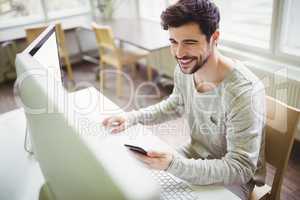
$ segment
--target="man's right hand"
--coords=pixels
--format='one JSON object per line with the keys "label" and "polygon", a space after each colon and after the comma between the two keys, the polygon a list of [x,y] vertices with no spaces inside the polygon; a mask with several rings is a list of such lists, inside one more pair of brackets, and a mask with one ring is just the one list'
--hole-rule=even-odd
{"label": "man's right hand", "polygon": [[102,123],[103,125],[107,128],[111,129],[111,133],[117,133],[125,130],[126,127],[125,126],[126,119],[124,117],[120,116],[114,116],[106,118],[102,121]]}

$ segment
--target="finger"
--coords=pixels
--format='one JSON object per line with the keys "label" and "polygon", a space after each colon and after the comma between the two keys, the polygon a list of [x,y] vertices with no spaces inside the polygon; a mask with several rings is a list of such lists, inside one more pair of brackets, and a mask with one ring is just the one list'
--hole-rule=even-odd
{"label": "finger", "polygon": [[116,126],[120,123],[119,122],[118,118],[114,117],[113,117],[109,119],[107,123],[107,126],[110,127]]}
{"label": "finger", "polygon": [[124,124],[122,124],[118,126],[113,128],[111,131],[111,133],[117,133],[123,131],[125,128]]}
{"label": "finger", "polygon": [[148,151],[147,156],[155,158],[165,157],[166,155],[166,153],[162,152],[152,151]]}
{"label": "finger", "polygon": [[132,152],[137,159],[149,165],[152,163],[152,159],[150,159],[150,158],[139,153],[133,152]]}

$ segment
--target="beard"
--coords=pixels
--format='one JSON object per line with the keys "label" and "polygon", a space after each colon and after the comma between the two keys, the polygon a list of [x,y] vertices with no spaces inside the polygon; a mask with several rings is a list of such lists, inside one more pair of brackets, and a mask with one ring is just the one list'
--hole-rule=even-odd
{"label": "beard", "polygon": [[204,66],[207,62],[210,55],[208,55],[204,60],[201,54],[199,57],[191,57],[185,56],[180,59],[188,59],[197,60],[197,63],[187,71],[188,70],[183,69],[183,68],[178,60],[179,60],[176,56],[175,58],[178,64],[179,65],[182,72],[182,73],[187,74],[192,74],[196,72]]}

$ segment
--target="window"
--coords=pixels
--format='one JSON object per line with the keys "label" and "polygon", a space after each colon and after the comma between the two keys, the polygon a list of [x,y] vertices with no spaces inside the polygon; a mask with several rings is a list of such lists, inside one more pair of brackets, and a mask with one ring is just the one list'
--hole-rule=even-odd
{"label": "window", "polygon": [[[221,24],[220,22],[222,38],[223,40],[262,48],[264,49],[268,49],[270,45],[270,39],[272,19],[273,0],[244,0],[240,1],[230,0],[213,0],[220,9],[221,15]],[[161,12],[166,8],[166,6],[176,2],[176,0],[139,0],[139,12],[141,18],[159,21]]]}
{"label": "window", "polygon": [[269,49],[271,29],[272,17],[273,0],[244,0],[240,1],[226,0],[215,0],[216,5],[219,7],[221,15],[220,29],[222,35],[222,39],[229,41],[240,43],[251,46],[260,47],[265,49]]}
{"label": "window", "polygon": [[[130,1],[128,0],[92,0],[94,16],[101,17],[102,19],[111,20],[115,14],[120,8],[126,4],[130,6]],[[127,13],[126,13],[127,15],[129,14]]]}
{"label": "window", "polygon": [[[211,0],[219,7],[221,16],[220,28],[221,34],[221,45],[228,47],[235,51],[242,51],[263,57],[265,59],[281,62],[286,62],[292,65],[300,66],[300,0],[244,0],[240,1],[232,0]],[[161,12],[162,9],[176,1],[177,0],[165,0],[165,4],[161,4],[159,9],[155,2],[153,5],[148,2],[147,6],[145,0],[140,0],[140,9],[141,17],[151,16],[142,8],[144,7],[151,11],[153,15],[158,16],[157,12]],[[152,17],[157,19],[157,17]]]}
{"label": "window", "polygon": [[47,10],[47,14],[49,18],[57,18],[65,16],[72,15],[85,12],[88,12],[90,7],[89,2],[88,0],[71,0],[73,1],[67,0],[53,0],[49,1],[45,1]]}
{"label": "window", "polygon": [[26,0],[28,1],[20,0],[1,0],[0,3],[0,27],[7,27],[12,26],[29,23],[42,21],[44,18],[41,3],[39,0]]}
{"label": "window", "polygon": [[146,19],[156,21],[160,21],[160,16],[163,10],[166,8],[168,1],[162,0],[150,0],[152,1],[146,0],[139,0],[139,11],[140,17]]}
{"label": "window", "polygon": [[49,19],[54,19],[59,18],[86,13],[90,11],[90,0],[50,0],[52,1],[42,0],[0,0],[0,28],[2,29],[12,27],[19,25],[23,25],[37,23],[45,22]]}
{"label": "window", "polygon": [[288,0],[285,5],[284,14],[283,18],[284,20],[282,28],[282,37],[280,47],[281,51],[285,53],[290,55],[299,56],[300,58],[300,25],[299,21],[300,17],[300,1],[298,0]]}

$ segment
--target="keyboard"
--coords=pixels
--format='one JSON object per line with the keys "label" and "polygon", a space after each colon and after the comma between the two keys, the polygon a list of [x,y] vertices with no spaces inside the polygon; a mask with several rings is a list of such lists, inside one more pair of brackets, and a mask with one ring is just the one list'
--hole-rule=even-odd
{"label": "keyboard", "polygon": [[172,175],[168,173],[163,171],[151,170],[151,174],[155,180],[159,184],[161,189],[160,194],[160,199],[163,200],[195,200],[196,198],[191,187],[186,183],[177,178],[173,177]]}

